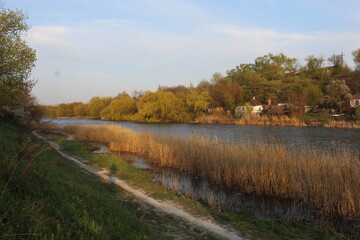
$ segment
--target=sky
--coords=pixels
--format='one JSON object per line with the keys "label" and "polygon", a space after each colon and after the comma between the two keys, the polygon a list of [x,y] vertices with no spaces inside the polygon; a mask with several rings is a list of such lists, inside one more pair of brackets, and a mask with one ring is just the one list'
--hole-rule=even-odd
{"label": "sky", "polygon": [[276,54],[281,53],[298,59],[301,64],[308,55],[320,56],[327,58],[333,54],[345,53],[345,61],[351,68],[353,64],[351,52],[360,48],[360,0],[206,0],[52,0],[2,0],[5,8],[18,9],[27,12],[31,28],[25,37],[28,43],[37,53],[37,62],[31,77],[38,82],[32,92],[37,98],[40,104],[56,104],[80,101],[87,102],[94,96],[115,96],[124,90],[130,94],[135,90],[144,90],[156,91],[159,86],[196,85],[201,81],[211,79],[213,73],[219,72],[225,75],[227,70],[243,63],[252,63],[255,58],[270,53]]}

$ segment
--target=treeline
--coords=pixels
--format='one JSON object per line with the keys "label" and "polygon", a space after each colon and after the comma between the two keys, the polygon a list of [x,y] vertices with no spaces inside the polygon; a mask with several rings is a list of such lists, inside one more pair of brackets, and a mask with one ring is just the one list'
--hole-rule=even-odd
{"label": "treeline", "polygon": [[[306,107],[315,111],[348,111],[352,110],[346,107],[348,101],[353,94],[360,92],[360,48],[352,53],[356,68],[352,69],[345,64],[342,54],[335,54],[326,59],[320,57],[310,56],[306,58],[306,65],[300,66],[298,59],[290,58],[283,54],[274,55],[270,54],[256,58],[253,63],[241,64],[233,69],[227,71],[226,77],[216,72],[209,81],[202,81],[196,86],[187,87],[183,86],[165,87],[160,86],[156,92],[147,91],[143,92],[136,92],[131,96],[124,91],[115,97],[94,97],[87,103],[78,102],[67,104],[60,104],[56,106],[42,106],[46,117],[66,117],[99,118],[112,120],[155,121],[192,121],[207,115],[221,114],[232,118],[236,106],[245,105],[253,98],[265,105],[264,115],[277,115],[286,114],[299,117],[304,113]],[[279,110],[277,103],[284,103],[292,107],[286,111]]]}

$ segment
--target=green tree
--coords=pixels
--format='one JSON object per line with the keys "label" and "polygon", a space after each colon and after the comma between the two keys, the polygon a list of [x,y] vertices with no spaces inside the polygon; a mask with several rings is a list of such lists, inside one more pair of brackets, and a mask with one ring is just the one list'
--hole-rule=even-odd
{"label": "green tree", "polygon": [[130,120],[131,116],[135,114],[137,110],[136,103],[136,101],[128,95],[126,94],[127,95],[123,95],[118,98],[112,100],[109,106],[108,106],[101,111],[101,117],[104,118],[114,120]]}
{"label": "green tree", "polygon": [[142,97],[139,100],[137,105],[138,107],[138,112],[135,117],[139,120],[154,121],[180,121],[189,120],[189,115],[186,113],[185,106],[182,100],[176,97],[173,93],[160,90],[154,93],[149,91],[144,93]]}
{"label": "green tree", "polygon": [[212,84],[209,90],[210,95],[212,100],[213,100],[213,107],[220,106],[227,110],[233,110],[235,107],[241,100],[243,89],[239,84],[239,83],[234,81],[231,77],[225,77],[215,83],[217,84]]}
{"label": "green tree", "polygon": [[5,109],[11,109],[25,112],[24,107],[28,101],[32,99],[30,92],[35,83],[34,81],[29,79],[31,71],[35,67],[36,56],[35,51],[27,45],[26,41],[22,39],[24,33],[28,31],[29,27],[25,21],[28,19],[26,14],[19,10],[11,10],[3,8],[0,11],[0,116],[4,115]]}
{"label": "green tree", "polygon": [[311,55],[304,59],[307,61],[306,66],[307,71],[314,73],[319,70],[323,67],[324,59],[323,57],[319,57],[317,58],[313,56],[315,55]]}
{"label": "green tree", "polygon": [[112,99],[113,98],[107,97],[102,97],[104,98],[97,97],[93,97],[88,104],[87,107],[88,116],[92,118],[100,118],[100,113],[103,109],[109,105]]}
{"label": "green tree", "polygon": [[272,80],[283,79],[286,73],[289,73],[297,70],[297,60],[294,58],[289,58],[287,57],[283,54],[274,55],[270,53],[269,54],[256,58],[255,61],[254,67],[256,72],[260,73],[262,76],[268,80]]}
{"label": "green tree", "polygon": [[193,89],[194,90],[190,90],[190,91],[186,98],[186,102],[188,107],[190,107],[191,111],[196,114],[200,113],[201,112],[205,112],[208,108],[210,104],[211,99],[208,91],[201,91]]}
{"label": "green tree", "polygon": [[313,106],[311,107],[316,107],[317,105],[322,104],[324,99],[324,95],[321,89],[317,86],[313,84],[309,84],[305,89],[305,92],[307,100],[308,105]]}
{"label": "green tree", "polygon": [[353,58],[354,64],[355,62],[356,68],[354,69],[359,70],[360,70],[360,48],[352,52]]}
{"label": "green tree", "polygon": [[342,74],[345,64],[344,63],[344,55],[342,54],[337,54],[339,55],[334,54],[328,58],[328,62],[333,65],[332,75]]}
{"label": "green tree", "polygon": [[358,121],[359,120],[360,122],[360,107],[357,107],[355,110],[355,115]]}
{"label": "green tree", "polygon": [[74,107],[74,115],[77,117],[82,117],[86,116],[86,108],[87,108],[86,104],[85,104],[81,102],[79,103],[77,103]]}

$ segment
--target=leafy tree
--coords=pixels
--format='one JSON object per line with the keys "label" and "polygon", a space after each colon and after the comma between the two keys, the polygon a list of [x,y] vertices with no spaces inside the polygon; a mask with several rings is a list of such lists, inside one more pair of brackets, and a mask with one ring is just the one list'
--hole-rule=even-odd
{"label": "leafy tree", "polygon": [[307,75],[308,75],[312,78],[317,78],[323,80],[324,76],[323,66],[324,62],[325,61],[323,57],[314,57],[314,55],[311,55],[304,59],[307,61],[305,69],[307,73]]}
{"label": "leafy tree", "polygon": [[220,80],[215,84],[211,85],[210,90],[209,92],[212,99],[213,99],[213,103],[212,105],[216,106],[220,106],[228,110],[233,110],[235,107],[241,100],[243,89],[239,84],[232,79],[228,77],[227,77]]}
{"label": "leafy tree", "polygon": [[345,65],[344,63],[344,59],[343,54],[339,54],[339,55],[334,54],[328,58],[328,62],[333,65],[332,75],[336,75],[342,73],[343,69]]}
{"label": "leafy tree", "polygon": [[355,109],[355,113],[357,120],[360,120],[360,107],[358,107]]}
{"label": "leafy tree", "polygon": [[138,112],[136,115],[137,119],[141,120],[152,121],[181,121],[188,120],[189,116],[186,112],[184,103],[171,92],[167,92],[160,90],[156,92],[145,92],[138,102],[137,107],[138,105]]}
{"label": "leafy tree", "polygon": [[350,89],[349,88],[346,84],[345,80],[332,80],[328,86],[326,87],[327,93],[327,100],[329,104],[335,106],[336,104],[339,108],[341,114],[342,111],[341,107],[343,103],[343,102],[349,100],[351,97]]}
{"label": "leafy tree", "polygon": [[77,117],[82,117],[86,116],[86,108],[87,108],[86,104],[79,102],[81,103],[77,103],[74,107],[74,115]]}
{"label": "leafy tree", "polygon": [[28,31],[29,27],[26,22],[27,18],[26,14],[19,10],[11,10],[3,8],[0,11],[0,116],[4,115],[6,109],[10,110],[19,109],[16,111],[23,111],[25,115],[24,106],[32,99],[30,92],[35,83],[34,81],[29,79],[31,71],[35,65],[36,57],[35,50],[29,47],[26,42],[22,38],[23,34]]}
{"label": "leafy tree", "polygon": [[353,60],[356,66],[356,70],[360,70],[360,48],[352,52],[353,58]]}
{"label": "leafy tree", "polygon": [[210,104],[210,99],[211,101],[210,95],[208,91],[200,91],[193,89],[194,90],[190,90],[189,94],[187,95],[186,100],[187,106],[189,106],[192,112],[196,114],[200,112],[205,112],[208,108]]}
{"label": "leafy tree", "polygon": [[101,97],[93,97],[88,104],[87,107],[88,116],[92,118],[100,118],[100,112],[111,103],[111,98],[109,97],[99,98]]}
{"label": "leafy tree", "polygon": [[258,71],[262,76],[268,80],[273,80],[280,79],[284,78],[285,74],[285,73],[289,73],[295,71],[297,68],[297,60],[294,58],[289,58],[284,55],[285,54],[274,55],[270,53],[267,55],[262,56],[264,57],[259,57],[255,59],[255,62],[254,67],[257,73]]}
{"label": "leafy tree", "polygon": [[129,120],[131,115],[133,115],[136,113],[137,109],[136,105],[136,101],[128,95],[126,94],[127,95],[123,95],[118,98],[112,100],[109,106],[108,106],[101,111],[101,117],[104,118],[114,120]]}
{"label": "leafy tree", "polygon": [[324,95],[321,89],[317,86],[313,84],[309,84],[305,89],[305,92],[307,100],[308,105],[313,106],[311,107],[316,107],[317,105],[322,104],[324,99]]}

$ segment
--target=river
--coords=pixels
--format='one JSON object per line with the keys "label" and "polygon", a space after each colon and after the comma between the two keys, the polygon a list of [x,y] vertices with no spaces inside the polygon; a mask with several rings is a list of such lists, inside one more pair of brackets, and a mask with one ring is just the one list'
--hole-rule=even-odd
{"label": "river", "polygon": [[206,124],[192,123],[148,123],[130,122],[112,121],[88,119],[52,119],[48,118],[43,121],[50,121],[60,126],[71,125],[118,125],[136,131],[147,131],[159,135],[174,135],[182,137],[194,136],[198,137],[211,138],[216,137],[219,141],[224,142],[228,141],[233,142],[249,142],[270,141],[274,140],[279,141],[287,145],[292,145],[301,147],[306,146],[321,149],[330,149],[336,147],[347,147],[354,151],[359,152],[360,146],[360,129],[345,129],[317,127],[301,127],[279,126],[265,126],[243,125]]}

